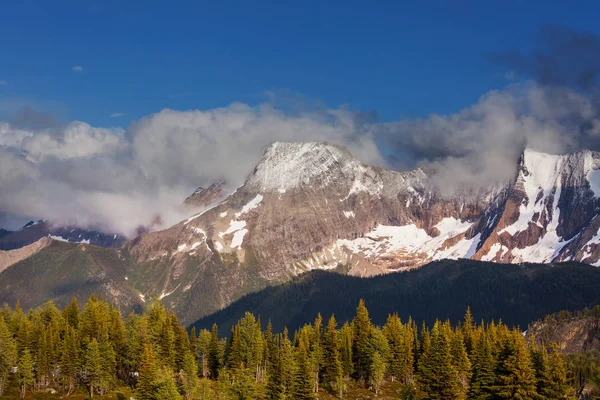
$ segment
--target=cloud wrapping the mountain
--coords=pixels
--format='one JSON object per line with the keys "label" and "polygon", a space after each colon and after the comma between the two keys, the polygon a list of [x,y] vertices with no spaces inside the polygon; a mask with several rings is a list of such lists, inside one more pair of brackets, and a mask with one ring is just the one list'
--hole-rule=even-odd
{"label": "cloud wrapping the mountain", "polygon": [[434,115],[424,119],[404,120],[388,124],[374,126],[373,129],[382,142],[396,158],[396,163],[402,165],[425,165],[435,168],[435,183],[447,194],[458,188],[471,188],[509,180],[515,176],[517,159],[525,147],[554,154],[563,153],[587,148],[600,150],[600,118],[592,99],[569,88],[548,87],[529,82],[522,84],[514,84],[501,91],[492,91],[482,96],[478,102],[456,114],[444,116]]}
{"label": "cloud wrapping the mountain", "polygon": [[268,105],[253,107],[241,104],[233,104],[228,107],[210,110],[176,111],[167,109],[140,119],[125,130],[118,128],[96,128],[82,122],[73,122],[61,128],[27,129],[4,123],[0,123],[0,211],[50,219],[65,224],[72,224],[132,235],[139,226],[146,226],[159,214],[165,227],[189,215],[190,210],[181,207],[182,200],[198,187],[208,185],[217,180],[226,180],[232,189],[240,185],[259,160],[264,148],[272,141],[303,141],[324,140],[347,147],[365,162],[382,165],[383,160],[372,136],[365,132],[353,113],[343,110],[325,110],[291,116]]}
{"label": "cloud wrapping the mountain", "polygon": [[167,109],[134,122],[128,129],[93,127],[81,121],[60,126],[51,116],[28,109],[21,110],[12,123],[0,123],[0,213],[20,214],[130,235],[141,225],[147,226],[159,214],[165,227],[185,217],[191,211],[183,209],[180,202],[196,188],[224,179],[232,190],[243,182],[259,160],[264,148],[272,141],[325,141],[346,147],[363,162],[404,170],[426,165],[435,185],[450,196],[456,189],[475,188],[509,180],[515,176],[518,158],[525,146],[549,153],[562,153],[583,149],[600,150],[600,52],[600,37],[548,26],[541,31],[539,45],[529,56],[513,52],[497,56],[496,61],[511,72],[510,79],[526,77],[528,81],[516,81],[505,88],[485,93],[477,103],[451,115],[432,115],[427,118],[378,123],[345,109],[298,110],[294,101],[293,113],[285,112],[269,103],[254,107],[236,103],[227,107],[205,110],[176,111]]}

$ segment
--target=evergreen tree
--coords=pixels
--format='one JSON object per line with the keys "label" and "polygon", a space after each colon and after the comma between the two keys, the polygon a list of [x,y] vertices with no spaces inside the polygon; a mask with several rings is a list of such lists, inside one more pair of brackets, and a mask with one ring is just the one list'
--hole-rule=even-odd
{"label": "evergreen tree", "polygon": [[470,306],[468,306],[464,318],[463,324],[461,328],[465,346],[467,352],[470,356],[473,352],[474,345],[473,340],[473,336],[475,328],[475,322],[471,312]]}
{"label": "evergreen tree", "polygon": [[90,397],[93,397],[94,393],[94,389],[98,388],[102,383],[102,379],[104,374],[103,367],[103,361],[98,342],[94,337],[89,343],[86,350],[84,366]]}
{"label": "evergreen tree", "polygon": [[384,381],[386,370],[386,364],[383,357],[377,350],[372,357],[371,367],[370,370],[371,382],[375,390],[375,394],[378,395],[381,387]]}
{"label": "evergreen tree", "polygon": [[341,358],[343,373],[344,377],[350,378],[354,372],[353,359],[352,346],[353,342],[352,333],[352,328],[346,321],[340,330],[339,338],[340,336],[340,348]]}
{"label": "evergreen tree", "polygon": [[16,343],[3,316],[0,314],[0,398],[3,394],[5,389],[8,376],[11,370],[15,365],[17,361],[17,348]]}
{"label": "evergreen tree", "polygon": [[451,347],[449,333],[442,323],[436,321],[431,333],[431,344],[424,346],[424,351],[420,358],[417,380],[420,392],[424,398],[431,399],[460,399],[464,398],[458,372],[452,361]]}
{"label": "evergreen tree", "polygon": [[307,330],[302,330],[298,341],[298,345],[295,349],[296,368],[293,386],[292,398],[300,400],[307,399],[316,399],[313,389],[313,380],[311,364],[308,352],[309,352],[309,339]]}
{"label": "evergreen tree", "polygon": [[60,363],[61,367],[61,376],[65,382],[65,383],[68,388],[67,396],[71,394],[75,388],[76,378],[77,361],[79,358],[78,346],[75,328],[70,323],[66,328],[62,344],[61,361]]}
{"label": "evergreen tree", "polygon": [[181,400],[182,396],[178,393],[176,382],[173,376],[173,372],[171,369],[164,367],[155,381],[156,384],[154,394],[150,397],[147,398],[150,400]]}
{"label": "evergreen tree", "polygon": [[79,329],[80,314],[79,305],[77,299],[73,298],[70,303],[63,311],[62,315],[65,320],[69,326],[75,329]]}
{"label": "evergreen tree", "polygon": [[207,358],[208,360],[208,367],[210,375],[213,379],[217,379],[218,377],[220,365],[220,348],[218,334],[218,329],[216,324],[213,324],[208,350]]}
{"label": "evergreen tree", "polygon": [[18,368],[18,383],[20,390],[20,398],[25,398],[25,395],[28,388],[33,388],[34,384],[33,359],[29,350],[25,349],[22,353],[19,359]]}
{"label": "evergreen tree", "polygon": [[516,330],[504,339],[504,344],[500,355],[496,373],[497,377],[497,382],[494,388],[494,393],[497,398],[504,399],[529,400],[534,400],[539,398],[536,388],[535,370],[532,365],[532,361],[524,339],[519,331]]}
{"label": "evergreen tree", "polygon": [[158,379],[159,371],[152,347],[149,343],[144,346],[143,354],[141,358],[137,388],[137,393],[141,399],[153,399],[157,390],[159,384]]}
{"label": "evergreen tree", "polygon": [[187,351],[184,357],[182,372],[183,390],[186,400],[190,400],[196,391],[198,387],[198,366],[196,362],[196,358],[191,351]]}
{"label": "evergreen tree", "polygon": [[332,315],[328,323],[326,332],[324,336],[322,345],[323,349],[323,380],[327,388],[332,393],[336,393],[341,399],[345,387],[343,377],[343,368],[340,358],[340,354],[338,333],[336,329],[337,323],[334,316]]}
{"label": "evergreen tree", "polygon": [[459,379],[462,392],[459,396],[464,399],[469,390],[471,375],[471,363],[469,359],[463,337],[464,330],[457,330],[452,335],[450,324],[446,323],[447,335],[451,335],[451,345],[452,363],[458,374]]}
{"label": "evergreen tree", "polygon": [[284,328],[284,331],[280,338],[280,349],[279,364],[278,368],[281,382],[282,384],[282,394],[287,398],[292,395],[296,371],[300,367],[297,365],[287,328]]}
{"label": "evergreen tree", "polygon": [[352,323],[353,329],[353,340],[352,353],[355,372],[354,373],[357,381],[365,383],[369,381],[371,364],[374,351],[372,347],[371,339],[373,327],[366,307],[363,300],[361,299],[357,308],[355,317]]}
{"label": "evergreen tree", "polygon": [[495,361],[491,349],[487,334],[483,333],[480,337],[474,350],[473,376],[470,388],[469,399],[476,400],[487,400],[493,398],[493,388],[496,380],[495,369]]}
{"label": "evergreen tree", "polygon": [[[539,385],[539,394],[546,399],[551,400],[566,399],[569,392],[569,387],[567,381],[567,373],[564,360],[559,351],[557,346],[554,344],[548,357],[546,349],[543,345],[542,350],[546,365],[545,371],[540,380],[543,384]],[[600,378],[600,365],[597,370],[598,378]]]}

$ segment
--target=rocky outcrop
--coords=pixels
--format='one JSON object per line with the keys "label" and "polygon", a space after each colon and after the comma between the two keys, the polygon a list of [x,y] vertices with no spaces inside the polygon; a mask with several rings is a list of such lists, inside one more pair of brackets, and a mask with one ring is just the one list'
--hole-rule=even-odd
{"label": "rocky outcrop", "polygon": [[596,307],[594,310],[576,313],[565,312],[548,316],[543,320],[531,323],[527,331],[527,336],[532,338],[539,343],[543,343],[547,345],[556,344],[563,353],[571,353],[594,352],[600,351],[600,308]]}
{"label": "rocky outcrop", "polygon": [[217,203],[222,200],[225,196],[225,181],[220,181],[212,184],[207,188],[200,187],[191,195],[185,199],[184,204],[191,206],[198,207],[208,207]]}

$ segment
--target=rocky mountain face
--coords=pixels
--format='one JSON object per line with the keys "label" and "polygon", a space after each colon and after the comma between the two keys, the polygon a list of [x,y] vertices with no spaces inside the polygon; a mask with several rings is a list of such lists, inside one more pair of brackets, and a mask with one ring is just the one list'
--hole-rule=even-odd
{"label": "rocky mountain face", "polygon": [[56,226],[45,220],[38,220],[29,222],[19,230],[15,232],[9,232],[4,235],[0,235],[0,250],[10,250],[17,249],[31,244],[45,237],[65,242],[91,244],[103,247],[117,248],[122,246],[126,240],[123,236],[95,231],[86,230],[76,227]]}
{"label": "rocky mountain face", "polygon": [[[261,160],[244,184],[231,194],[221,182],[197,191],[185,203],[204,210],[165,230],[143,234],[121,247],[118,259],[127,260],[128,285],[141,303],[158,297],[185,321],[192,321],[226,306],[244,294],[278,283],[310,270],[334,270],[363,277],[413,269],[436,260],[461,258],[504,263],[578,261],[600,266],[600,221],[597,217],[600,210],[600,154],[588,151],[560,156],[524,151],[511,182],[445,196],[439,193],[426,169],[397,172],[362,164],[344,149],[323,143],[273,143],[266,150]],[[70,241],[100,244],[74,230],[66,232],[51,234]],[[10,237],[36,227],[29,227],[0,239],[0,246]]]}
{"label": "rocky mountain face", "polygon": [[207,188],[200,187],[191,195],[185,199],[184,204],[197,207],[208,207],[215,204],[223,199],[227,195],[224,193],[225,185],[225,181],[220,181],[212,184]]}
{"label": "rocky mountain face", "polygon": [[514,181],[444,197],[435,188],[426,172],[420,169],[404,173],[364,165],[343,149],[323,143],[274,143],[266,149],[262,159],[245,183],[222,201],[166,230],[147,234],[126,245],[127,250],[147,272],[154,271],[154,279],[141,287],[144,296],[159,296],[176,309],[196,298],[199,290],[213,292],[209,309],[223,307],[242,294],[314,269],[335,270],[363,277],[415,268],[435,260],[466,258],[507,263],[546,262],[573,260],[600,265],[600,236],[597,236],[600,186],[599,155],[589,151],[563,156],[554,156],[527,150],[522,155]]}
{"label": "rocky mountain face", "polygon": [[565,311],[548,316],[542,320],[537,321],[530,324],[526,334],[530,337],[534,338],[538,343],[553,344],[558,344],[560,350],[565,353],[600,352],[600,305],[596,307],[573,313]]}

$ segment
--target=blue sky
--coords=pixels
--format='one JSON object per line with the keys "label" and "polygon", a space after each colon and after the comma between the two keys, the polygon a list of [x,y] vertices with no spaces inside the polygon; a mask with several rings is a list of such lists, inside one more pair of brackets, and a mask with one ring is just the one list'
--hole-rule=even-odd
{"label": "blue sky", "polygon": [[373,111],[384,121],[452,113],[476,102],[483,93],[506,85],[505,70],[488,62],[487,55],[509,49],[526,49],[541,24],[561,24],[577,30],[600,32],[597,22],[598,7],[591,2],[577,2],[577,8],[564,2],[477,2],[473,1],[407,2],[330,2],[316,1],[290,2],[204,2],[24,0],[3,2],[0,15],[0,117],[7,118],[24,104],[51,113],[60,119],[85,121],[97,126],[127,126],[130,121],[165,108],[182,110],[221,107],[236,101],[254,105],[268,100],[267,92],[301,95],[334,108],[346,103],[351,110]]}

